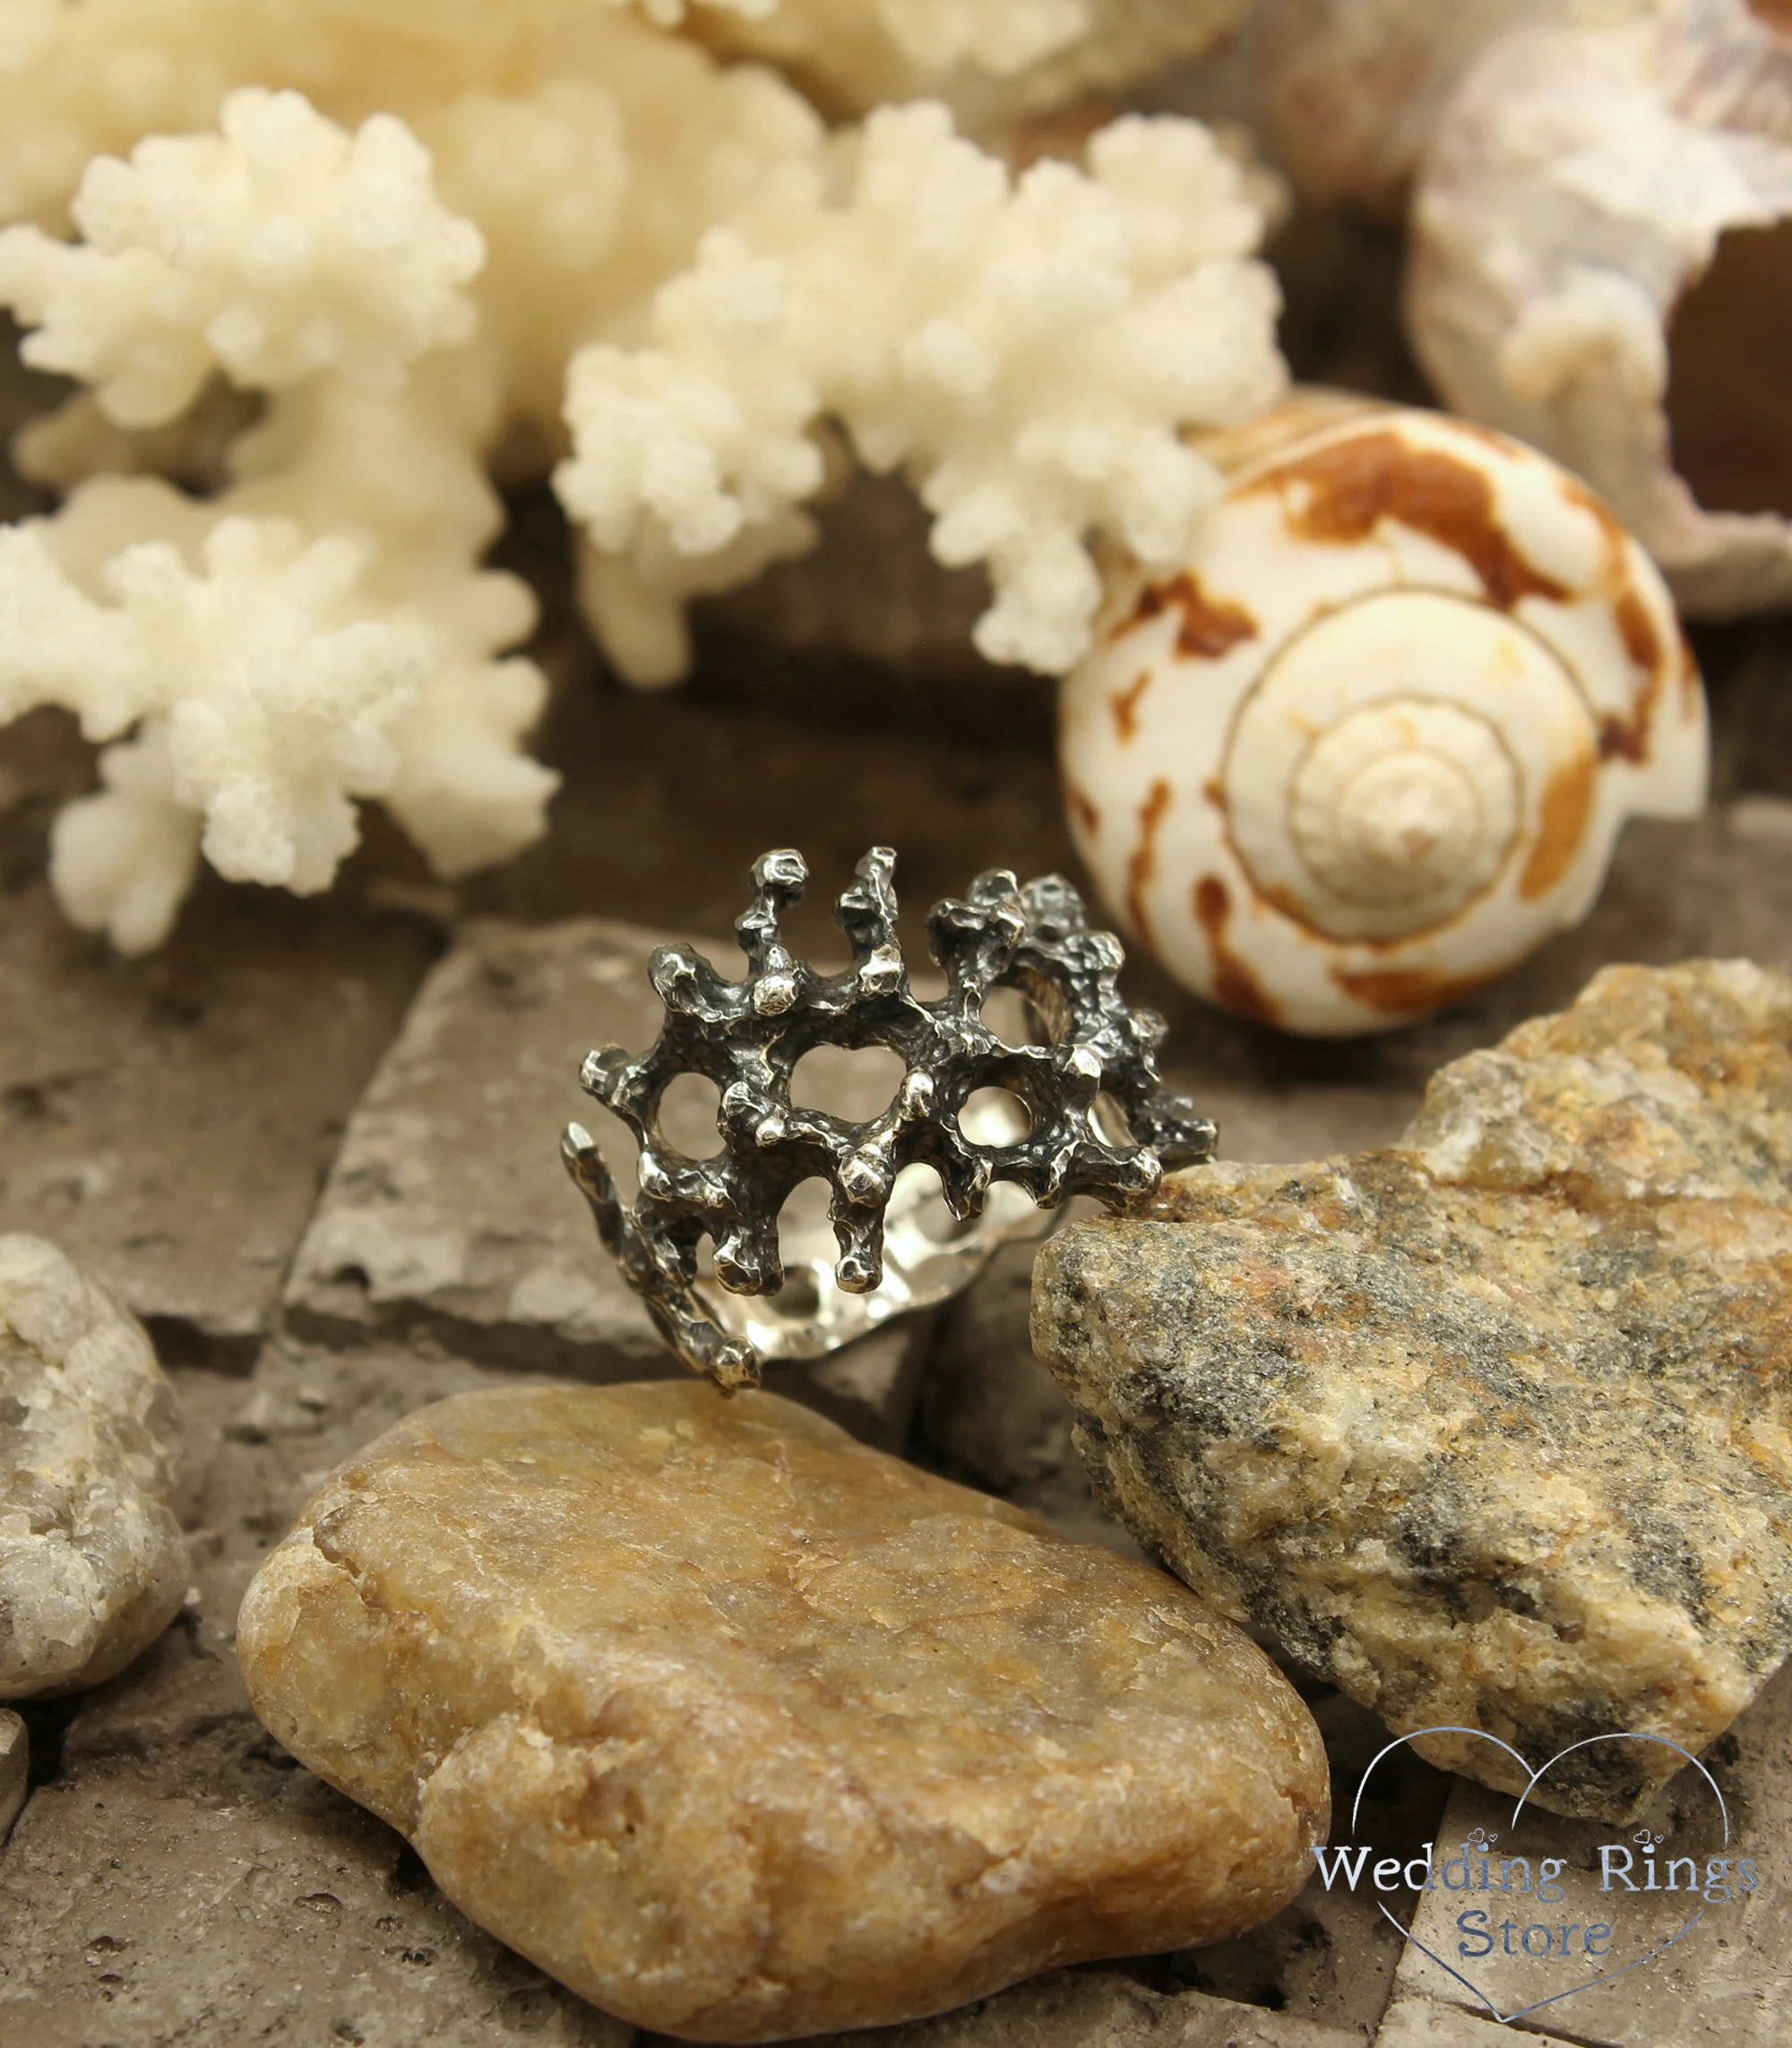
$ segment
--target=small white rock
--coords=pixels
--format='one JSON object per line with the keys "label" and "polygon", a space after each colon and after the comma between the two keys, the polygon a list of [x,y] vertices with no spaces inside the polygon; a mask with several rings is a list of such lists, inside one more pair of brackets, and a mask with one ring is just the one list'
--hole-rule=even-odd
{"label": "small white rock", "polygon": [[[77,1691],[115,1674],[148,1646],[178,1611],[188,1582],[187,1548],[169,1503],[180,1439],[176,1398],[141,1325],[52,1245],[33,1236],[0,1235],[0,1699]],[[0,1811],[4,1811],[4,1764],[0,1755]]]}

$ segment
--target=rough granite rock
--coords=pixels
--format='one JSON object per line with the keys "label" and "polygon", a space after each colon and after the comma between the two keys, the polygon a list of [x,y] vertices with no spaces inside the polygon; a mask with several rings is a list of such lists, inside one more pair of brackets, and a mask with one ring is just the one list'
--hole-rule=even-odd
{"label": "rough granite rock", "polygon": [[28,1732],[22,1719],[13,1711],[0,1709],[0,1847],[4,1846],[25,1802],[28,1787],[30,1754]]}
{"label": "rough granite rock", "polygon": [[[1402,1147],[1295,1169],[1215,1166],[1175,1177],[1145,1215],[1077,1225],[1047,1243],[1039,1261],[1033,1337],[1078,1409],[1078,1439],[1106,1497],[1144,1544],[1226,1612],[1248,1618],[1401,1733],[1452,1724],[1487,1729],[1539,1765],[1581,1737],[1638,1730],[1701,1751],[1744,1709],[1792,1648],[1792,979],[1743,962],[1692,962],[1672,969],[1607,968],[1572,1006],[1438,1072]],[[1609,1743],[1580,1751],[1552,1768],[1533,1796],[1554,1810],[1615,1820],[1632,1817],[1679,1760],[1658,1744]],[[1422,1754],[1507,1790],[1527,1775],[1474,1737],[1429,1736]]]}
{"label": "rough granite rock", "polygon": [[161,1632],[179,1608],[188,1582],[186,1546],[170,1504],[180,1433],[173,1392],[141,1327],[103,1290],[43,1240],[17,1235],[0,1237],[0,1699],[74,1691],[117,1673]]}
{"label": "rough granite rock", "polygon": [[456,1398],[412,1416],[328,1479],[253,1584],[239,1617],[238,1655],[256,1713],[302,1761],[409,1834],[442,1889],[473,1918],[609,2011],[692,2039],[759,2041],[916,2018],[966,2001],[1052,1965],[1214,1940],[1275,1913],[1301,1886],[1326,1808],[1324,1751],[1306,1708],[1257,1648],[1152,1568],[1060,1539],[1018,1510],[860,1447],[824,1419],[769,1394],[735,1397],[684,1381],[604,1388],[537,1387]]}

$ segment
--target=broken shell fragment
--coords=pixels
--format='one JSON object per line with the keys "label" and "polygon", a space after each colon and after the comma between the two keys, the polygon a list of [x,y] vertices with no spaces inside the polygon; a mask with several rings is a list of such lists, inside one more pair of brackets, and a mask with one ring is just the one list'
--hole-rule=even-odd
{"label": "broken shell fragment", "polygon": [[1488,48],[1449,103],[1419,172],[1408,295],[1409,328],[1424,366],[1450,409],[1520,436],[1565,462],[1602,494],[1658,562],[1689,613],[1727,617],[1792,601],[1792,410],[1785,393],[1783,324],[1792,279],[1792,13],[1767,0],[1663,0],[1639,21],[1615,28],[1530,27]]}
{"label": "broken shell fragment", "polygon": [[1469,65],[1491,39],[1524,20],[1560,10],[1564,0],[1460,0],[1443,7],[1434,0],[1265,0],[1260,32],[1258,94],[1262,121],[1279,163],[1311,202],[1352,201],[1391,211],[1399,204],[1443,105]]}
{"label": "broken shell fragment", "polygon": [[1098,885],[1134,936],[1187,986],[1241,1014],[1311,1036],[1355,1036],[1418,1020],[1503,974],[1592,907],[1626,817],[1695,815],[1705,799],[1709,745],[1703,693],[1661,578],[1607,506],[1551,461],[1503,437],[1433,414],[1305,392],[1247,432],[1204,444],[1232,478],[1185,567],[1170,576],[1116,565],[1098,650],[1063,687],[1061,753],[1073,834]]}

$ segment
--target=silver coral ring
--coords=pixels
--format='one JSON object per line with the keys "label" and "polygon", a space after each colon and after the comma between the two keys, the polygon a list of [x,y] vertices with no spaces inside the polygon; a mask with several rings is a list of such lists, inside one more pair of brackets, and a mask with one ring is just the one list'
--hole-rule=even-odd
{"label": "silver coral ring", "polygon": [[[1159,1081],[1157,1057],[1167,1027],[1153,1011],[1128,1009],[1116,988],[1124,952],[1116,938],[1089,928],[1080,896],[1061,876],[1021,883],[1007,870],[979,876],[967,898],[936,904],[927,921],[929,950],[946,979],[943,995],[926,1002],[913,992],[896,933],[893,851],[873,848],[835,910],[853,957],[842,973],[819,974],[784,946],[780,920],[806,887],[807,867],[795,851],[770,852],[754,864],[755,901],[735,927],[750,971],[731,982],[689,946],[661,947],[649,971],[668,1014],[657,1044],[638,1058],[616,1046],[587,1056],[582,1084],[627,1126],[638,1144],[639,1193],[626,1204],[590,1133],[573,1124],[562,1143],[568,1171],[590,1204],[600,1237],[683,1362],[728,1390],[757,1383],[762,1360],[821,1356],[896,1315],[940,1301],[967,1284],[1002,1242],[1043,1226],[1038,1214],[1080,1192],[1116,1203],[1154,1193],[1163,1172],[1211,1157],[1216,1129]],[[823,1046],[894,1050],[906,1070],[886,1109],[862,1122],[792,1105],[791,1077],[803,1056]],[[668,1087],[692,1072],[719,1088],[720,1153],[694,1159],[668,1143],[659,1116]],[[795,1265],[806,1284],[771,1307],[787,1281],[779,1219],[790,1193],[811,1177],[826,1183],[834,1257],[806,1246]],[[943,1243],[926,1232],[914,1167],[930,1168],[961,1235]],[[1001,989],[1018,991],[1031,1023],[1027,1044],[1009,1043],[985,1013]],[[1004,1122],[985,1120],[985,1090],[1009,1100]]]}
{"label": "silver coral ring", "polygon": [[[784,1282],[777,1295],[731,1295],[705,1275],[694,1283],[694,1295],[723,1329],[747,1345],[761,1364],[824,1357],[895,1318],[940,1305],[969,1286],[1004,1243],[1044,1236],[1054,1218],[1017,1187],[1003,1182],[993,1185],[981,1215],[953,1224],[949,1236],[930,1229],[940,1206],[937,1187],[907,1171],[898,1175],[884,1214],[882,1280],[872,1293],[849,1293],[837,1274],[839,1246],[832,1226],[824,1218],[793,1229],[787,1219],[780,1235]],[[985,1143],[1001,1146],[1026,1134],[1025,1119],[978,1103],[961,1121]]]}

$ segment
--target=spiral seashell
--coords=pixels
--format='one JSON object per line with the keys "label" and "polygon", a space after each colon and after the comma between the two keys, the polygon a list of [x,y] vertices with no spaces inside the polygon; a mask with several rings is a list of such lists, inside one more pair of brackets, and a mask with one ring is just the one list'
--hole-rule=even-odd
{"label": "spiral seashell", "polygon": [[1535,451],[1458,420],[1322,393],[1300,393],[1253,427],[1202,444],[1231,478],[1185,569],[1167,579],[1115,565],[1098,649],[1063,686],[1060,742],[1072,829],[1090,871],[1133,936],[1185,985],[1241,1014],[1310,1036],[1354,1036],[1420,1019],[1499,976],[1592,907],[1626,817],[1696,815],[1705,798],[1709,744],[1702,689],[1660,576],[1607,506]]}

